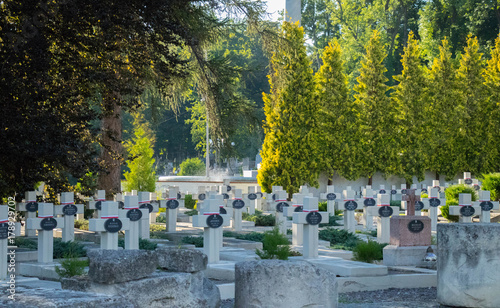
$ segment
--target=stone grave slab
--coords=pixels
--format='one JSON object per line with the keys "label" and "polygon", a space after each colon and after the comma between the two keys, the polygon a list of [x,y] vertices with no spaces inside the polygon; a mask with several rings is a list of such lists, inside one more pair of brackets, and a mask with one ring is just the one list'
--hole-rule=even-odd
{"label": "stone grave slab", "polygon": [[311,263],[321,268],[329,271],[336,275],[347,277],[370,276],[383,276],[388,274],[388,270],[387,266],[367,263],[354,261],[345,260],[340,258],[323,256],[313,259],[305,259],[299,256],[300,257],[290,257],[289,259],[292,261],[306,261]]}

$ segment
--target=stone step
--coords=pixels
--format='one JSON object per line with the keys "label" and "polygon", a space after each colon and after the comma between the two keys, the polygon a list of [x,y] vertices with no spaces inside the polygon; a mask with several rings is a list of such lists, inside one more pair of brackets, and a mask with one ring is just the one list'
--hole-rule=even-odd
{"label": "stone step", "polygon": [[319,258],[313,259],[305,259],[302,257],[290,257],[291,261],[301,260],[309,262],[319,267],[329,271],[338,276],[345,277],[375,276],[383,276],[388,274],[388,270],[387,266],[354,261],[345,260],[337,257],[320,256]]}
{"label": "stone step", "polygon": [[219,263],[213,264],[208,264],[206,269],[203,271],[206,278],[218,280],[229,281],[235,281],[235,263],[237,262],[231,261],[220,261]]}

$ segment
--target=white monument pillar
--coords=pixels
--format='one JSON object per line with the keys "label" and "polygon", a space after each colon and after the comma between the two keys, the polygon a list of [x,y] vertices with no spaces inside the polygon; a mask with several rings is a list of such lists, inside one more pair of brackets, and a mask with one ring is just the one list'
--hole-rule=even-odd
{"label": "white monument pillar", "polygon": [[[306,196],[300,193],[294,193],[292,197],[292,207],[283,207],[284,211],[284,215],[287,217],[291,217],[293,222],[293,217],[294,213],[299,213],[303,212],[303,201]],[[292,245],[297,246],[303,245],[303,224],[299,224],[293,223],[292,225]]]}
{"label": "white monument pillar", "polygon": [[38,218],[29,218],[27,222],[27,229],[38,230],[38,263],[53,263],[53,229],[58,228],[64,227],[64,222],[63,218],[54,218],[54,205],[51,203],[40,203],[38,210]]}
{"label": "white monument pillar", "polygon": [[339,200],[341,199],[341,193],[335,192],[335,190],[334,185],[328,185],[326,189],[326,193],[324,193],[320,194],[320,199],[322,200],[326,200],[327,202],[327,211],[330,215],[334,216],[335,214],[335,203]]}
{"label": "white monument pillar", "polygon": [[355,219],[355,210],[357,209],[358,205],[356,201],[355,200],[355,192],[352,190],[348,189],[343,191],[344,201],[344,229],[350,232],[355,233],[355,228],[357,223]]}
{"label": "white monument pillar", "polygon": [[[36,191],[28,191],[26,192],[25,193],[25,198],[24,203],[20,203],[16,205],[16,210],[21,212],[25,212],[25,221],[27,225],[27,220],[31,218],[36,218],[36,213],[38,210],[38,205],[39,205],[36,199]],[[36,230],[34,229],[28,230],[25,225],[25,236],[28,237],[36,237]]]}
{"label": "white monument pillar", "polygon": [[105,196],[105,190],[98,190],[97,192],[97,196],[95,199],[95,201],[90,201],[88,205],[88,209],[95,210],[96,210],[96,215],[93,216],[99,218],[101,214],[101,212],[100,214],[102,203],[106,201]]}
{"label": "white monument pillar", "polygon": [[368,212],[368,208],[376,205],[376,201],[373,196],[374,196],[374,191],[370,188],[365,188],[363,191],[363,200],[362,198],[363,206],[363,212],[364,220],[363,218],[364,226],[365,230],[370,230],[374,228],[373,223],[373,216],[369,210]]}
{"label": "white monument pillar", "polygon": [[55,215],[63,215],[64,222],[64,226],[62,229],[62,241],[65,242],[74,241],[74,226],[75,214],[84,214],[84,208],[83,204],[74,204],[74,192],[62,192],[60,201],[61,205],[54,207],[55,211]]}
{"label": "white monument pillar", "polygon": [[287,218],[286,213],[291,209],[287,200],[287,195],[286,191],[280,190],[282,191],[278,191],[274,194],[275,198],[275,207],[274,205],[275,211],[275,224],[278,228],[281,234],[286,235],[287,233]]}
{"label": "white monument pillar", "polygon": [[258,204],[258,200],[261,199],[261,195],[258,192],[257,187],[259,186],[249,186],[248,188],[248,192],[247,199],[249,200],[248,209],[248,213],[251,215],[255,214],[255,208],[256,210]]}
{"label": "white monument pillar", "polygon": [[171,186],[168,191],[168,195],[166,200],[160,200],[160,207],[165,208],[166,210],[166,232],[176,232],[177,214],[178,208],[180,205],[179,200],[177,199],[179,192],[177,186]]}
{"label": "white monument pillar", "polygon": [[429,187],[428,189],[429,193],[429,198],[423,198],[422,201],[424,205],[424,209],[428,210],[429,217],[431,220],[431,231],[437,231],[438,211],[438,207],[446,204],[446,199],[442,198],[439,198],[439,192],[437,188],[433,187]]}
{"label": "white monument pillar", "polygon": [[245,206],[245,202],[243,201],[242,194],[242,190],[240,189],[234,189],[234,197],[232,202],[233,212],[234,214],[231,227],[235,231],[242,231],[242,213],[243,209]]}
{"label": "white monument pillar", "polygon": [[295,213],[293,215],[293,220],[294,224],[303,224],[303,232],[304,237],[303,244],[303,255],[304,259],[318,258],[318,227],[320,223],[328,221],[328,212],[318,212],[318,198],[314,197],[304,197],[304,201],[303,212]]}
{"label": "white monument pillar", "polygon": [[153,212],[158,212],[158,204],[156,203],[151,203],[150,198],[151,196],[149,192],[140,192],[138,193],[139,201],[139,208],[143,209],[144,208],[148,209],[149,213],[148,211],[147,219],[144,218],[140,219],[139,224],[139,234],[140,238],[145,239],[149,239],[150,237],[150,216],[149,214]]}
{"label": "white monument pillar", "polygon": [[138,196],[134,196],[125,196],[125,200],[123,210],[120,210],[120,213],[124,212],[126,213],[125,217],[129,219],[129,228],[125,232],[125,236],[124,240],[125,244],[125,249],[130,250],[135,249],[139,249],[139,228],[140,220],[145,217],[149,214],[149,210],[146,208],[140,209],[138,202]]}
{"label": "white monument pillar", "polygon": [[219,259],[220,245],[219,241],[221,240],[218,229],[224,226],[229,226],[229,217],[226,215],[221,215],[219,212],[219,201],[215,199],[207,199],[205,202],[205,209],[202,215],[193,215],[193,227],[204,227],[204,253],[207,255],[209,264],[218,263]]}
{"label": "white monument pillar", "polygon": [[396,212],[396,216],[400,208],[395,206],[390,206],[390,195],[386,194],[377,194],[377,207],[371,207],[367,210],[370,211],[373,216],[377,216],[377,241],[380,243],[390,243],[390,217]]}

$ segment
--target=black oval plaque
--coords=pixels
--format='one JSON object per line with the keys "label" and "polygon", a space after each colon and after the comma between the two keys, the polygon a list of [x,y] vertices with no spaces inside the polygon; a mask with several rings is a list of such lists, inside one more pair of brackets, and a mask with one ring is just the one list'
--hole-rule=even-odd
{"label": "black oval plaque", "polygon": [[480,190],[480,186],[476,184],[475,186],[474,184],[474,188],[477,192],[478,191]]}
{"label": "black oval plaque", "polygon": [[99,201],[95,202],[95,209],[100,210],[102,209],[102,201]]}
{"label": "black oval plaque", "polygon": [[180,192],[178,192],[176,196],[176,199],[179,200],[183,197],[182,196]]}
{"label": "black oval plaque", "polygon": [[124,202],[122,201],[118,201],[118,205],[119,209],[123,209],[124,207]]}
{"label": "black oval plaque", "polygon": [[413,220],[408,223],[408,230],[413,233],[417,233],[421,232],[424,228],[424,224],[422,221],[418,220]]}
{"label": "black oval plaque", "polygon": [[374,199],[372,198],[367,198],[365,199],[364,200],[364,206],[375,206],[376,203]]}
{"label": "black oval plaque", "polygon": [[68,205],[64,205],[62,210],[63,214],[68,216],[72,216],[76,214],[78,210],[76,205],[72,204],[66,204]]}
{"label": "black oval plaque", "polygon": [[233,208],[238,209],[242,209],[245,205],[244,201],[242,200],[233,200],[232,204]]}
{"label": "black oval plaque", "polygon": [[227,192],[230,192],[232,190],[231,186],[227,185],[227,190],[226,188]]}
{"label": "black oval plaque", "polygon": [[474,216],[475,212],[475,210],[472,206],[468,205],[464,206],[463,205],[460,209],[460,214],[465,217],[469,217]]}
{"label": "black oval plaque", "polygon": [[141,209],[147,208],[150,214],[153,210],[153,206],[149,203],[144,203],[140,205],[139,208],[143,208]]}
{"label": "black oval plaque", "polygon": [[9,238],[8,237],[8,232],[9,234],[8,227],[8,223],[1,223],[0,226],[0,240]]}
{"label": "black oval plaque", "polygon": [[490,201],[484,201],[480,203],[480,208],[481,206],[482,211],[491,211],[493,207],[493,203]]}
{"label": "black oval plaque", "polygon": [[223,193],[223,199],[226,200],[230,198],[229,194],[225,193]]}
{"label": "black oval plaque", "polygon": [[137,221],[141,219],[142,217],[142,211],[138,209],[131,209],[127,211],[126,217],[130,219],[130,221]]}
{"label": "black oval plaque", "polygon": [[207,222],[207,226],[211,228],[217,228],[221,227],[223,223],[223,219],[220,215],[216,214],[208,216],[206,222]]}
{"label": "black oval plaque", "polygon": [[466,179],[464,180],[465,184],[469,185],[472,184],[472,179],[468,178],[470,179]]}
{"label": "black oval plaque", "polygon": [[26,204],[26,210],[29,212],[36,212],[38,209],[38,203],[36,202],[30,202]]}
{"label": "black oval plaque", "polygon": [[254,193],[250,193],[249,195],[248,193],[248,198],[249,200],[253,200],[257,199],[257,195]]}
{"label": "black oval plaque", "polygon": [[206,196],[204,193],[198,195],[198,200],[205,200]]}
{"label": "black oval plaque", "polygon": [[110,218],[105,221],[104,226],[105,230],[110,233],[116,233],[121,230],[122,226],[122,223],[120,219],[116,218]]}
{"label": "black oval plaque", "polygon": [[299,206],[295,207],[295,208],[294,212],[303,212],[303,206]]}
{"label": "black oval plaque", "polygon": [[326,197],[327,200],[331,201],[336,200],[336,194],[334,193],[328,193]]}
{"label": "black oval plaque", "polygon": [[57,222],[54,218],[48,217],[47,218],[43,218],[40,223],[40,227],[44,230],[49,231],[55,229],[57,226]]}
{"label": "black oval plaque", "polygon": [[168,200],[166,204],[167,208],[170,209],[175,209],[179,207],[179,201],[174,199],[170,200]]}
{"label": "black oval plaque", "polygon": [[276,206],[276,211],[281,213],[282,211],[283,213],[283,209],[284,207],[288,207],[289,206],[288,203],[284,202],[279,202]]}
{"label": "black oval plaque", "polygon": [[441,202],[440,199],[436,198],[431,198],[430,197],[429,202],[430,207],[436,207],[440,206]]}
{"label": "black oval plaque", "polygon": [[344,204],[345,211],[346,210],[353,211],[357,209],[357,203],[355,201],[351,200],[350,201],[346,201]]}
{"label": "black oval plaque", "polygon": [[259,193],[260,198],[263,198],[263,193],[261,192],[257,192],[258,195]]}
{"label": "black oval plaque", "polygon": [[415,211],[422,211],[420,210],[424,209],[424,203],[421,201],[416,201],[415,204]]}
{"label": "black oval plaque", "polygon": [[219,213],[222,214],[227,214],[227,210],[223,207],[220,207]]}
{"label": "black oval plaque", "polygon": [[389,217],[393,215],[393,209],[389,206],[380,206],[378,210],[378,212],[380,217]]}
{"label": "black oval plaque", "polygon": [[276,194],[272,194],[272,199],[274,202],[276,198]]}
{"label": "black oval plaque", "polygon": [[402,189],[401,192],[401,194],[407,194],[407,189]]}
{"label": "black oval plaque", "polygon": [[378,193],[382,194],[386,194],[386,190],[382,189],[378,191],[380,192]]}
{"label": "black oval plaque", "polygon": [[392,191],[391,189],[391,195],[393,195],[397,194],[397,191],[393,189]]}
{"label": "black oval plaque", "polygon": [[306,222],[310,225],[316,225],[320,224],[322,219],[322,215],[317,212],[311,212],[306,215]]}

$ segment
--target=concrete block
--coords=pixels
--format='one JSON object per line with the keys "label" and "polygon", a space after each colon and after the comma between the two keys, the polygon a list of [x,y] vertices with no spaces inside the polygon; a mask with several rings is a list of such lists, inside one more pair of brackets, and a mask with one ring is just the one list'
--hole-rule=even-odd
{"label": "concrete block", "polygon": [[373,276],[382,276],[388,274],[388,270],[387,266],[346,260],[340,258],[321,256],[316,259],[303,259],[303,257],[291,257],[290,260],[293,261],[301,261],[303,260],[312,264],[320,268],[327,270],[332,273],[339,276],[346,277]]}
{"label": "concrete block", "polygon": [[[426,254],[427,250],[429,246],[411,246],[401,247],[394,245],[389,245],[383,248],[383,264],[387,266],[422,266],[426,263],[423,260]],[[436,246],[431,246],[435,252],[436,250]]]}

